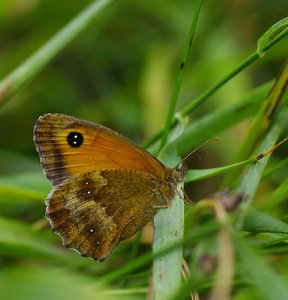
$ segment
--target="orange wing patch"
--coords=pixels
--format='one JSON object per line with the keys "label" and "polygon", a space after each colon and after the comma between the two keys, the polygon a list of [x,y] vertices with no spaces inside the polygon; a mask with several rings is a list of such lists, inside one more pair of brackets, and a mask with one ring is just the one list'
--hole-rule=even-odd
{"label": "orange wing patch", "polygon": [[103,126],[78,119],[74,117],[58,114],[46,114],[38,119],[34,129],[34,139],[41,158],[41,162],[48,178],[54,186],[57,185],[71,177],[95,170],[116,169],[131,169],[145,172],[163,179],[166,173],[165,166],[150,154],[116,132]]}

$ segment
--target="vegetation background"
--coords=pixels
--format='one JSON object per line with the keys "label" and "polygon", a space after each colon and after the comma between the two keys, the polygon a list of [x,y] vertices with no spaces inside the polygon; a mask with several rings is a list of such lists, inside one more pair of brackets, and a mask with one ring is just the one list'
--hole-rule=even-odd
{"label": "vegetation background", "polygon": [[[140,144],[163,128],[190,27],[193,13],[192,0],[174,1],[127,0],[116,2],[102,10],[93,21],[46,66],[18,92],[9,99],[0,100],[0,294],[3,299],[107,299],[144,299],[152,296],[151,261],[123,274],[117,275],[124,265],[137,264],[142,254],[151,253],[152,232],[151,226],[145,229],[142,237],[123,242],[108,260],[101,264],[63,248],[59,237],[50,232],[47,222],[43,218],[45,209],[44,200],[51,187],[42,173],[32,137],[34,123],[41,114],[51,112],[70,114],[108,126]],[[219,167],[234,163],[238,153],[251,133],[253,119],[287,59],[287,36],[268,50],[266,54],[226,83],[183,121],[191,129],[178,139],[177,148],[182,156],[205,140],[216,136],[221,138],[222,142],[207,145],[190,160],[192,169]],[[185,66],[183,80],[177,106],[179,111],[233,70],[257,48],[257,39],[274,24],[287,16],[288,6],[286,0],[272,1],[203,1],[189,60]],[[287,145],[283,145],[270,159],[264,180],[261,172],[257,173],[260,182],[251,182],[258,191],[252,206],[267,213],[263,228],[256,233],[255,224],[250,227],[252,234],[244,233],[247,240],[227,239],[243,253],[232,260],[235,271],[227,299],[288,299],[288,285],[287,228],[284,223],[287,219]],[[1,0],[0,5],[0,80],[4,78],[45,43],[92,1],[42,0]],[[189,285],[178,286],[178,299],[186,299],[191,289],[200,294],[200,299],[212,298],[217,272],[216,260],[219,255],[219,247],[215,246],[215,231],[200,235],[183,248],[191,274]],[[233,180],[224,175],[191,183],[186,187],[189,198],[196,202],[228,187],[234,191],[243,184],[242,170],[237,170]],[[279,137],[272,134],[276,141],[281,136],[287,136],[287,93],[277,111],[281,116]],[[191,219],[190,208],[185,207],[188,230],[197,233],[199,226]],[[270,125],[261,134],[256,130],[253,142],[263,142]],[[228,114],[229,109],[242,102],[248,104],[241,109]],[[203,229],[212,217],[208,209],[204,214]],[[248,159],[257,147],[253,146],[240,160]],[[228,113],[219,119],[215,117],[226,109]],[[209,122],[210,127],[205,129],[202,122]],[[240,233],[231,225],[232,234]],[[190,127],[195,123],[200,129]],[[249,272],[248,265],[254,272]]]}

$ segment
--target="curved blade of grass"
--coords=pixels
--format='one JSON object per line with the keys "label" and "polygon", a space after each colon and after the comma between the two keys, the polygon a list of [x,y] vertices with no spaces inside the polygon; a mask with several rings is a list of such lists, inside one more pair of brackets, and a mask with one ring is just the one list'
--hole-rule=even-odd
{"label": "curved blade of grass", "polygon": [[[13,264],[8,267],[1,268],[0,275],[0,289],[1,299],[18,300],[30,300],[34,299],[49,300],[64,300],[79,299],[84,300],[99,299],[103,300],[122,299],[131,299],[133,298],[113,295],[109,295],[103,292],[104,287],[87,275],[81,274],[63,269],[41,266],[34,264],[28,264],[24,265],[18,264]],[[14,286],[17,281],[17,287]]]}
{"label": "curved blade of grass", "polygon": [[266,49],[272,44],[270,43],[275,43],[278,39],[287,34],[288,30],[288,17],[286,17],[270,27],[258,40],[257,45],[257,52],[258,52],[260,56],[264,56]]}
{"label": "curved blade of grass", "polygon": [[271,254],[272,252],[268,250],[274,249],[273,250],[275,249],[274,246],[277,245],[285,243],[285,250],[287,247],[288,243],[287,239],[287,235],[270,233],[272,234],[266,234],[266,236],[269,236],[269,240],[265,242],[262,242],[261,245],[263,247],[257,247],[257,250],[262,253],[269,253]]}
{"label": "curved blade of grass", "polygon": [[282,168],[288,164],[288,157],[280,161],[279,162],[272,165],[268,168],[265,171],[263,175],[263,179],[264,178],[268,177],[275,172],[279,171]]}
{"label": "curved blade of grass", "polygon": [[[265,167],[269,159],[270,155],[268,155],[255,164],[251,165],[247,172],[244,176],[242,181],[237,191],[245,197],[246,201],[242,203],[241,208],[241,212],[238,219],[237,224],[238,228],[241,229],[243,225],[243,220],[252,204],[253,199],[256,192],[262,176]],[[276,124],[270,129],[263,142],[260,148],[259,152],[261,153],[270,148],[274,145],[277,140],[280,133],[280,127]]]}
{"label": "curved blade of grass", "polygon": [[245,240],[234,234],[234,242],[237,255],[240,260],[241,265],[246,272],[242,275],[247,279],[248,278],[249,285],[253,286],[255,290],[263,300],[268,300],[281,299],[283,300],[288,299],[288,282],[283,279],[283,277],[278,276],[273,269],[262,260],[249,246],[248,241]]}
{"label": "curved blade of grass", "polygon": [[27,189],[19,187],[2,185],[0,183],[0,203],[2,197],[9,197],[11,196],[16,197],[23,200],[23,201],[27,200],[30,201],[34,201],[44,203],[44,199],[46,198],[47,194],[47,193],[38,192],[30,189]]}
{"label": "curved blade of grass", "polygon": [[[248,213],[244,220],[243,229],[248,231],[257,233],[261,232],[282,233],[288,233],[288,225],[276,218],[275,218],[251,208]],[[188,277],[187,281],[183,283],[181,287],[176,294],[171,297],[171,300],[184,299],[189,296],[191,290],[200,286],[201,286],[201,282],[197,282],[197,275],[195,279],[195,270],[192,275]],[[253,263],[251,260],[251,265],[249,265],[254,267]],[[220,228],[218,233],[224,228]],[[225,247],[225,243],[223,243],[222,247]],[[207,284],[207,280],[205,280],[204,283]],[[224,297],[216,298],[217,299],[221,299]],[[230,229],[228,233],[232,232]],[[193,268],[198,267],[197,265]],[[284,239],[287,240],[287,237]]]}
{"label": "curved blade of grass", "polygon": [[39,73],[67,44],[89,25],[89,23],[93,20],[95,16],[102,12],[106,6],[115,1],[111,0],[97,0],[92,3],[71,21],[36,52],[0,82],[0,104],[2,104],[13,96]]}
{"label": "curved blade of grass", "polygon": [[288,137],[287,137],[275,145],[274,145],[268,149],[267,149],[263,152],[247,160],[241,162],[226,166],[222,167],[208,169],[196,170],[188,170],[185,177],[185,182],[189,182],[207,178],[221,174],[225,173],[228,171],[234,170],[245,166],[250,164],[257,163],[257,162],[273,152],[284,143],[288,140]]}
{"label": "curved blade of grass", "polygon": [[[255,146],[258,142],[263,136],[267,129],[271,124],[273,120],[281,101],[283,102],[283,96],[287,88],[288,82],[288,63],[286,63],[282,69],[271,90],[265,100],[262,104],[254,118],[250,129],[249,134],[240,149],[235,159],[237,161],[245,159],[250,155]],[[237,178],[235,172],[230,172],[223,182],[223,186],[232,185],[233,181]]]}
{"label": "curved blade of grass", "polygon": [[[189,114],[196,108],[222,87],[227,82],[238,74],[243,70],[254,62],[258,59],[262,57],[257,49],[253,52],[245,59],[233,70],[217,82],[196,98],[189,103],[186,107],[179,111],[179,116],[184,117]],[[261,51],[267,52],[273,46],[276,44],[288,34],[288,30],[286,29],[279,34],[275,36],[271,36],[274,38],[270,42],[265,44]],[[155,143],[162,135],[163,131],[156,134],[145,142],[144,147],[148,147]],[[180,120],[174,118],[171,124],[172,127],[176,125]]]}
{"label": "curved blade of grass", "polygon": [[[255,89],[247,95],[240,99],[236,102],[230,103],[225,107],[221,107],[209,114],[194,121],[186,127],[182,134],[174,140],[179,154],[183,155],[197,147],[206,140],[213,137],[237,124],[241,121],[253,115],[267,94],[273,83],[267,83],[260,87]],[[149,152],[156,153],[158,149],[158,145],[156,144],[149,148]],[[288,100],[288,95],[284,98]]]}
{"label": "curved blade of grass", "polygon": [[[16,198],[22,201],[36,202],[43,203],[48,193],[51,188],[48,182],[42,179],[42,176],[39,176],[40,172],[25,172],[27,173],[18,174],[4,177],[0,177],[0,204],[2,199],[11,197]],[[13,203],[10,204],[13,205]]]}
{"label": "curved blade of grass", "polygon": [[30,226],[21,222],[17,222],[11,219],[0,217],[0,251],[1,255],[16,257],[29,257],[43,259],[50,261],[64,261],[68,260],[68,256],[62,251],[53,246],[44,238],[42,233],[37,232]]}
{"label": "curved blade of grass", "polygon": [[51,185],[49,184],[48,180],[43,177],[43,171],[39,169],[39,164],[37,170],[39,171],[32,172],[26,171],[26,172],[3,176],[0,177],[0,184],[3,185],[16,187],[29,189],[34,190],[41,192],[47,192],[51,189]]}
{"label": "curved blade of grass", "polygon": [[257,233],[262,232],[279,233],[283,233],[288,234],[288,224],[280,220],[265,213],[259,211],[253,208],[250,208],[247,212],[247,213],[244,220],[242,230]]}
{"label": "curved blade of grass", "polygon": [[151,252],[145,254],[136,258],[128,264],[124,265],[120,268],[115,271],[111,272],[108,274],[101,277],[104,283],[113,282],[117,280],[122,279],[125,275],[130,273],[150,263],[158,257],[165,255],[167,253],[185,245],[188,245],[200,239],[212,234],[219,228],[219,224],[213,220],[198,228],[188,234],[181,240],[175,241],[172,245],[171,243],[165,248],[160,249],[156,252],[151,253]]}
{"label": "curved blade of grass", "polygon": [[[228,219],[228,215],[222,204],[214,198],[207,198],[199,201],[195,207],[194,212],[195,215],[202,211],[207,212],[207,209],[214,211],[215,219],[222,225],[214,235],[209,238],[209,244],[212,240],[217,243],[217,247],[214,242],[211,244],[214,251],[215,245],[217,250],[217,269],[215,273],[214,285],[211,289],[211,294],[209,295],[209,299],[214,300],[226,300],[230,299],[230,294],[232,289],[232,285],[234,273],[234,248],[230,237],[231,225]],[[194,258],[194,262],[192,268],[193,271],[191,275],[186,278],[186,282],[182,285],[172,297],[170,295],[169,299],[173,300],[180,299],[186,299],[191,292],[195,293],[194,289],[195,281],[197,282],[202,276],[202,271],[198,272],[199,266],[201,270],[200,256],[196,255]],[[203,254],[208,257],[213,258],[205,251]],[[213,256],[216,260],[216,256],[213,250]],[[185,218],[189,217],[186,214]],[[199,258],[195,260],[196,256]],[[201,266],[205,269],[205,267]]]}
{"label": "curved blade of grass", "polygon": [[13,217],[29,215],[29,217],[34,219],[39,217],[43,215],[44,207],[44,201],[48,193],[51,188],[47,181],[43,180],[43,176],[39,176],[42,172],[28,172],[7,176],[0,177],[0,215],[8,217]]}
{"label": "curved blade of grass", "polygon": [[273,192],[269,197],[267,203],[267,204],[264,209],[266,210],[264,211],[271,213],[282,203],[287,200],[288,188],[288,178],[285,178],[280,184]]}
{"label": "curved blade of grass", "polygon": [[191,182],[199,180],[205,179],[225,173],[232,170],[242,168],[256,161],[256,156],[246,161],[245,161],[237,163],[222,167],[206,169],[194,170],[188,170],[185,176],[185,182]]}

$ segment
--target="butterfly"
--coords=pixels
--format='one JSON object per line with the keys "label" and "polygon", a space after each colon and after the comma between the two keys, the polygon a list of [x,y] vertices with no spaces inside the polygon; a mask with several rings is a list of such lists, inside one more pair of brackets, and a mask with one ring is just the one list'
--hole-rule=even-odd
{"label": "butterfly", "polygon": [[184,175],[183,167],[168,168],[148,152],[138,146],[128,139],[116,132],[106,127],[71,116],[57,113],[50,113],[39,117],[34,128],[34,141],[39,154],[42,167],[53,187],[46,200],[46,216],[50,223],[51,229],[60,235],[65,246],[76,249],[83,256],[88,256],[102,262],[108,257],[119,242],[132,236],[147,223],[151,220],[159,209],[169,207],[169,204],[178,192],[178,186],[183,181]]}

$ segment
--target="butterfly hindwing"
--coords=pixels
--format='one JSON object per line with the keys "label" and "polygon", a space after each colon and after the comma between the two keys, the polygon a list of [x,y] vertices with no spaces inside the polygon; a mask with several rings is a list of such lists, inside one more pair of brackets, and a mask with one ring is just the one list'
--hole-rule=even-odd
{"label": "butterfly hindwing", "polygon": [[46,215],[50,222],[52,229],[61,235],[63,241],[66,246],[77,249],[83,256],[89,256],[101,261],[107,258],[113,249],[120,241],[133,235],[149,221],[153,218],[159,207],[163,207],[167,206],[167,202],[159,192],[159,182],[153,176],[143,172],[135,170],[117,170],[108,170],[96,171],[83,174],[70,179],[53,189],[46,202],[47,206]]}

